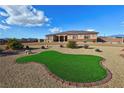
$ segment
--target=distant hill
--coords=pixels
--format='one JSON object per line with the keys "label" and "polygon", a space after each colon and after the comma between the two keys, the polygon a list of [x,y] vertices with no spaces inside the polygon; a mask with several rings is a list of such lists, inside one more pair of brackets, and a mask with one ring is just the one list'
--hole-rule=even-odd
{"label": "distant hill", "polygon": [[109,37],[121,37],[119,38],[124,37],[124,34],[120,34],[116,35],[112,35]]}

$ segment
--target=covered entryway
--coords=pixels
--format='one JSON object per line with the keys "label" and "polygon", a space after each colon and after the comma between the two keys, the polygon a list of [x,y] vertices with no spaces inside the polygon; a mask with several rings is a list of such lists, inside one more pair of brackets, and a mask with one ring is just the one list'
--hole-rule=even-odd
{"label": "covered entryway", "polygon": [[67,40],[67,36],[63,35],[62,36],[58,35],[59,36],[54,36],[53,39],[54,42],[66,42]]}

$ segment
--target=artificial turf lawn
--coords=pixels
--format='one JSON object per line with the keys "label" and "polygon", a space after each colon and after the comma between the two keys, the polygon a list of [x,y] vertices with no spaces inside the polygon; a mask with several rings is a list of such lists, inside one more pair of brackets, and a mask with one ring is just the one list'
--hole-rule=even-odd
{"label": "artificial turf lawn", "polygon": [[38,54],[22,57],[17,59],[17,63],[36,62],[44,64],[48,67],[48,69],[62,79],[67,81],[78,82],[92,82],[100,80],[106,77],[107,73],[105,69],[99,64],[102,59],[102,58],[98,56],[88,55],[79,55],[69,54],[65,54],[55,51],[46,51]]}

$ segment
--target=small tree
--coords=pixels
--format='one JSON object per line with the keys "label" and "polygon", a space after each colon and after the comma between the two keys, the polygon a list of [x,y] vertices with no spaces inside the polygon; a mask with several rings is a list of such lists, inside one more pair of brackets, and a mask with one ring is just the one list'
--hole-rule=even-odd
{"label": "small tree", "polygon": [[24,45],[20,44],[22,43],[20,42],[16,39],[9,39],[7,45],[8,48],[11,49],[15,50],[18,49],[23,49]]}
{"label": "small tree", "polygon": [[77,48],[77,46],[76,41],[68,41],[67,46],[69,48]]}

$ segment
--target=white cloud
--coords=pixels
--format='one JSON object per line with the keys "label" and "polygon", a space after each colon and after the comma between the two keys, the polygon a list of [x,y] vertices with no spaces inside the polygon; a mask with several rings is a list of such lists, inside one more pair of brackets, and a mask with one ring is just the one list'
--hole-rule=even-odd
{"label": "white cloud", "polygon": [[8,17],[3,21],[7,23],[5,24],[11,25],[15,25],[30,26],[41,26],[45,23],[49,21],[49,20],[50,19],[45,16],[43,11],[37,10],[32,6],[18,5],[10,5],[6,6],[0,6],[0,8],[4,9],[6,12],[7,13],[2,13],[1,15],[3,16],[8,15]]}
{"label": "white cloud", "polygon": [[1,29],[5,30],[11,28],[8,26],[0,24],[0,29]]}
{"label": "white cloud", "polygon": [[95,31],[95,29],[86,29],[86,31]]}
{"label": "white cloud", "polygon": [[8,16],[8,14],[4,12],[0,12],[0,16]]}
{"label": "white cloud", "polygon": [[56,27],[48,29],[50,30],[50,32],[54,33],[58,33],[62,31],[60,28]]}

